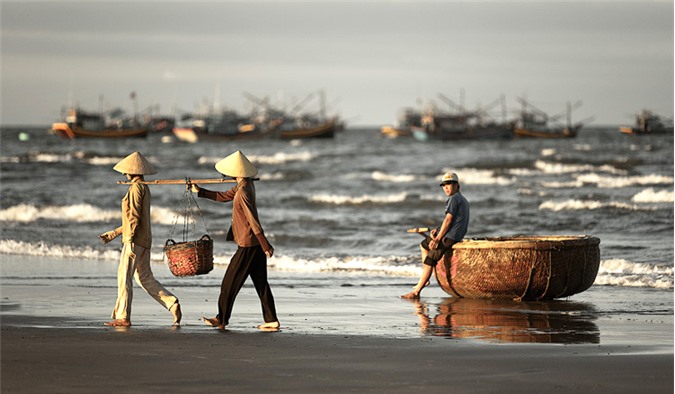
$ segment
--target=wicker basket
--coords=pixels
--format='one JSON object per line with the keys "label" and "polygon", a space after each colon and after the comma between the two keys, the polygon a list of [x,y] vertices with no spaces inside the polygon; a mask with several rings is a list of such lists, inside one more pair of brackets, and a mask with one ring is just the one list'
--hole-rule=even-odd
{"label": "wicker basket", "polygon": [[513,237],[475,239],[465,240],[454,245],[452,254],[448,253],[436,266],[436,277],[443,290],[452,295],[466,298],[532,300],[551,299],[565,297],[582,292],[589,288],[595,280],[600,262],[599,239],[591,236],[519,236]]}
{"label": "wicker basket", "polygon": [[169,268],[174,276],[190,276],[206,274],[210,272],[213,268],[213,240],[207,235],[203,235],[200,240],[177,243],[172,239],[167,240],[164,249],[166,255],[169,263]]}

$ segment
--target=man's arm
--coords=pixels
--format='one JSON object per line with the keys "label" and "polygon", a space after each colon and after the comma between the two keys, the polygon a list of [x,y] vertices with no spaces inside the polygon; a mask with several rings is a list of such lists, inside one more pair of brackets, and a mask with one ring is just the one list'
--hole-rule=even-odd
{"label": "man's arm", "polygon": [[437,248],[447,232],[450,228],[453,218],[453,214],[447,213],[441,226],[440,229],[429,243],[429,248],[433,250]]}

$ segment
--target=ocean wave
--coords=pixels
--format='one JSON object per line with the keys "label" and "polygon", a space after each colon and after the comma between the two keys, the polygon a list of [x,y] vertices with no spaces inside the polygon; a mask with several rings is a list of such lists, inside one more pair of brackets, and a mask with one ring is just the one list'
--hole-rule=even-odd
{"label": "ocean wave", "polygon": [[[98,156],[82,151],[78,151],[70,153],[62,153],[62,154],[47,152],[30,152],[21,156],[9,156],[0,158],[0,163],[63,163],[78,162],[98,166],[112,166],[119,162],[124,157],[110,156]],[[154,162],[154,158],[148,158],[149,161]]]}
{"label": "ocean wave", "polygon": [[[291,153],[279,152],[272,155],[247,155],[247,158],[252,162],[258,164],[274,165],[285,164],[291,162],[305,162],[313,160],[316,156],[316,154],[306,151],[304,152]],[[223,158],[207,157],[201,157],[197,160],[199,164],[215,164]]]}
{"label": "ocean wave", "polygon": [[[483,170],[472,168],[466,168],[455,170],[445,168],[443,172],[456,172],[462,184],[479,185],[499,185],[503,186],[510,185],[515,183],[515,179],[497,175],[491,170]],[[441,176],[436,179],[440,180]]]}
{"label": "ocean wave", "polygon": [[[99,208],[89,204],[78,204],[63,206],[51,206],[37,207],[33,205],[25,204],[20,204],[1,210],[0,211],[0,221],[28,223],[42,219],[77,223],[106,222],[116,220],[121,220],[121,212],[119,209],[115,210],[108,210]],[[174,211],[170,209],[161,207],[151,207],[151,221],[154,223],[170,225],[175,223],[178,214]],[[182,220],[182,216],[178,216],[178,220]]]}
{"label": "ocean wave", "polygon": [[375,274],[379,275],[415,277],[420,275],[421,267],[419,263],[410,263],[410,259],[396,256],[386,257],[377,257],[357,256],[341,258],[335,257],[330,257],[314,260],[298,258],[287,256],[274,257],[267,262],[271,269],[282,271],[314,273],[327,272],[336,272],[348,274]]}
{"label": "ocean wave", "polygon": [[661,190],[657,191],[652,188],[648,188],[638,193],[632,197],[632,201],[638,203],[674,203],[674,192],[671,190]]}
{"label": "ocean wave", "polygon": [[[306,273],[334,273],[348,275],[380,275],[398,277],[418,277],[422,267],[414,256],[364,256],[307,258],[279,255],[268,260],[268,268],[280,271]],[[624,287],[645,287],[665,289],[673,289],[673,267],[668,265],[631,262],[623,259],[602,260],[594,284]],[[0,255],[17,255],[90,260],[103,260],[116,262],[120,255],[120,247],[109,247],[105,246],[100,249],[89,247],[62,245],[50,245],[43,242],[26,242],[11,240],[0,240]],[[166,259],[160,248],[155,248],[150,258],[153,263],[166,264]],[[231,255],[216,254],[214,258],[214,266],[228,266]]]}
{"label": "ocean wave", "polygon": [[536,160],[534,163],[534,167],[542,173],[547,174],[566,174],[584,172],[590,172],[599,171],[614,174],[626,174],[626,170],[619,169],[613,166],[609,165],[596,166],[588,164],[568,164],[553,162],[549,162],[541,160]]}
{"label": "ocean wave", "polygon": [[542,210],[550,210],[556,212],[570,210],[593,210],[607,208],[613,208],[633,211],[648,210],[653,210],[656,208],[648,207],[642,207],[637,205],[618,202],[603,202],[592,200],[567,200],[565,201],[546,201],[540,204],[539,209]]}
{"label": "ocean wave", "polygon": [[408,195],[405,191],[400,193],[389,195],[365,195],[357,197],[340,195],[324,194],[316,195],[309,197],[309,201],[319,203],[338,205],[359,205],[368,203],[383,204],[390,204],[404,202]]}
{"label": "ocean wave", "polygon": [[542,149],[540,153],[542,157],[547,157],[555,155],[557,153],[556,149],[550,148],[545,148],[547,149]]}
{"label": "ocean wave", "polygon": [[372,179],[377,181],[397,183],[405,183],[412,182],[423,178],[418,176],[406,174],[389,174],[379,171],[374,171],[371,175]]}
{"label": "ocean wave", "polygon": [[596,279],[594,283],[598,285],[608,285],[628,287],[648,287],[655,288],[672,289],[674,284],[673,277],[674,270],[672,266],[643,263],[637,263],[622,259],[610,259],[601,261],[600,267]]}
{"label": "ocean wave", "polygon": [[595,173],[577,175],[576,180],[582,184],[595,184],[601,188],[620,188],[632,186],[655,185],[673,185],[673,177],[654,174],[634,176],[624,177],[613,177],[601,176]]}
{"label": "ocean wave", "polygon": [[61,258],[73,258],[95,260],[115,260],[119,259],[120,251],[115,249],[99,250],[88,247],[76,247],[65,245],[50,245],[43,242],[32,243],[12,240],[0,240],[0,254],[5,255],[18,255],[37,256]]}

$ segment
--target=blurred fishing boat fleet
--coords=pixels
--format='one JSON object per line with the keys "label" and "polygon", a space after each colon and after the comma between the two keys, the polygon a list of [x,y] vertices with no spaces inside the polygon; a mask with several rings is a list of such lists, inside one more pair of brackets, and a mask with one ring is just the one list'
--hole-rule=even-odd
{"label": "blurred fishing boat fleet", "polygon": [[[157,105],[139,113],[135,92],[130,95],[134,105],[134,114],[130,116],[120,108],[104,111],[100,103],[98,112],[87,111],[73,105],[62,110],[61,120],[52,124],[51,133],[67,139],[84,138],[120,138],[145,137],[151,133],[163,133],[169,138],[189,143],[212,141],[244,139],[298,139],[315,138],[330,139],[346,127],[339,115],[328,115],[325,92],[321,90],[316,93],[311,93],[288,109],[286,105],[272,105],[268,97],[260,98],[248,93],[243,93],[249,108],[245,113],[229,108],[222,108],[215,103],[202,105],[200,109],[189,112],[174,110],[172,115],[161,115]],[[502,96],[485,106],[477,105],[475,109],[469,109],[464,105],[463,90],[458,104],[439,92],[438,98],[442,104],[431,100],[422,108],[405,107],[400,110],[397,120],[392,124],[381,126],[380,134],[389,138],[410,138],[420,141],[449,141],[477,139],[544,138],[574,138],[593,117],[573,123],[572,112],[581,106],[581,102],[567,102],[566,107],[560,113],[550,114],[523,98],[516,99],[520,106],[517,110],[507,110],[506,97]],[[673,133],[673,117],[667,118],[648,110],[643,110],[635,116],[635,125],[618,127],[621,133],[636,135]],[[306,109],[311,102],[313,110]]]}
{"label": "blurred fishing boat fleet", "polygon": [[117,108],[109,111],[90,112],[77,107],[69,107],[62,116],[62,120],[52,124],[51,133],[67,139],[84,138],[115,138],[146,137],[149,133],[160,132],[173,135],[179,141],[188,142],[270,138],[283,139],[314,138],[333,138],[336,132],[344,129],[344,123],[337,115],[327,116],[325,93],[321,90],[318,95],[320,100],[318,110],[310,111],[303,109],[316,96],[313,92],[289,110],[272,106],[268,98],[260,99],[248,93],[244,94],[253,108],[245,114],[229,108],[221,108],[217,105],[208,105],[193,112],[179,111],[182,113],[170,116],[153,113],[152,108],[138,114],[135,94],[131,95],[135,108],[133,116],[129,116],[122,110]]}
{"label": "blurred fishing boat fleet", "polygon": [[[581,101],[574,104],[568,103],[565,112],[559,114],[551,115],[522,98],[517,99],[521,106],[516,117],[509,117],[504,96],[483,107],[479,105],[475,110],[466,109],[462,98],[459,105],[439,92],[438,97],[445,104],[444,108],[432,101],[423,109],[404,108],[400,113],[397,121],[392,125],[386,125],[381,128],[381,133],[389,138],[412,137],[420,141],[438,140],[485,139],[523,138],[571,138],[575,137],[586,121],[572,123],[572,111],[580,106]],[[500,112],[496,115],[494,109],[498,105]]]}

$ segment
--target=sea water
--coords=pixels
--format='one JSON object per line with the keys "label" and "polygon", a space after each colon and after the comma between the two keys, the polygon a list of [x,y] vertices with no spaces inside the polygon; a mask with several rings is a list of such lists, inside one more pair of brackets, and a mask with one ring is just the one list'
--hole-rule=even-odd
{"label": "sea water", "polygon": [[[257,201],[261,222],[276,252],[269,263],[272,288],[314,289],[321,294],[343,295],[357,290],[361,296],[394,296],[408,291],[420,273],[418,235],[406,233],[408,227],[441,225],[445,196],[437,184],[445,171],[457,172],[472,212],[467,238],[521,235],[590,235],[600,238],[601,266],[594,286],[586,292],[570,297],[571,302],[589,303],[593,315],[631,308],[661,316],[673,314],[673,135],[627,136],[612,128],[585,129],[574,139],[551,140],[531,139],[456,141],[436,143],[419,143],[407,138],[389,139],[381,137],[376,129],[351,129],[338,133],[334,140],[266,140],[232,141],[185,144],[154,134],[145,139],[109,140],[62,140],[41,129],[3,128],[1,136],[0,258],[3,262],[3,285],[27,280],[25,275],[11,275],[7,267],[20,271],[24,258],[105,262],[112,268],[86,279],[90,284],[115,289],[115,266],[121,246],[117,241],[103,246],[96,236],[120,225],[120,201],[128,188],[115,182],[126,179],[111,168],[128,154],[138,149],[159,171],[147,179],[219,178],[213,164],[239,149],[258,167]],[[198,211],[185,212],[185,186],[151,186],[153,234],[152,260],[156,267],[167,265],[161,248],[169,238],[179,241],[196,239],[206,232],[214,239],[216,274],[186,279],[168,277],[173,288],[217,288],[235,245],[224,240],[231,221],[231,206],[197,198]],[[41,283],[56,280],[66,283],[83,280],[77,272],[47,274],[43,265],[27,279]],[[434,296],[433,309],[444,309],[445,295],[438,288],[424,292]],[[212,190],[226,190],[230,184],[201,185]]]}

